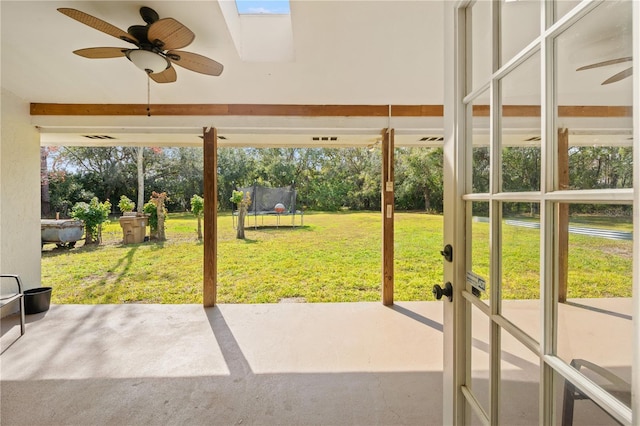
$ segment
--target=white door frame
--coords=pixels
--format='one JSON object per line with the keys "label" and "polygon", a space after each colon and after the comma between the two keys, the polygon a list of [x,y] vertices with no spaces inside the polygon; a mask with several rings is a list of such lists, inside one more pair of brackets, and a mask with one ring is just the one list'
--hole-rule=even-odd
{"label": "white door frame", "polygon": [[[465,411],[466,397],[473,397],[464,387],[470,368],[466,353],[470,323],[470,307],[463,295],[466,274],[465,243],[465,203],[463,199],[470,177],[465,175],[465,142],[467,138],[467,109],[463,102],[470,77],[466,73],[467,54],[465,49],[466,25],[464,10],[472,1],[461,0],[454,2],[445,2],[444,15],[445,82],[444,91],[444,244],[451,244],[455,250],[453,263],[444,262],[444,281],[453,283],[453,303],[445,302],[443,321],[444,328],[443,424],[464,424],[469,417]],[[633,245],[633,319],[632,409],[628,410],[605,392],[591,386],[583,377],[553,354],[555,343],[553,333],[554,300],[553,273],[550,268],[543,268],[541,292],[542,314],[542,334],[540,338],[540,424],[552,424],[555,420],[554,414],[552,377],[555,372],[570,380],[590,388],[589,395],[601,405],[618,412],[618,420],[631,424],[640,424],[640,258],[640,138],[640,71],[633,74],[634,189],[632,193],[634,238]],[[551,25],[551,3],[541,2],[541,35],[538,40],[541,57],[542,129],[545,142],[541,149],[552,153],[555,132],[553,102],[553,52],[551,35],[559,34],[571,21],[598,6],[599,1],[585,0],[574,11]],[[553,230],[544,226],[545,218],[553,216],[553,202],[569,200],[602,200],[598,194],[554,194],[552,166],[542,176],[540,201],[541,213],[541,265],[553,261],[553,254],[548,248],[552,246]],[[640,1],[632,1],[634,52],[640,52]],[[640,70],[640,53],[633,56],[633,70]],[[488,414],[489,419],[496,413],[492,410]],[[500,23],[496,19],[493,32]],[[490,423],[497,424],[495,416]]]}
{"label": "white door frame", "polygon": [[444,73],[445,77],[444,120],[444,159],[443,163],[444,183],[444,244],[451,244],[454,250],[453,262],[444,262],[444,281],[453,283],[453,303],[444,302],[443,317],[444,366],[443,375],[443,424],[448,425],[464,423],[464,397],[461,390],[465,380],[466,362],[460,349],[466,346],[469,316],[462,294],[463,286],[457,285],[464,277],[465,261],[459,261],[458,250],[464,247],[465,230],[457,225],[465,223],[465,208],[464,203],[459,195],[464,193],[466,180],[465,169],[462,165],[463,151],[461,141],[465,141],[465,109],[462,102],[463,94],[459,92],[464,85],[465,74],[464,31],[460,26],[465,22],[463,16],[463,2],[453,2],[444,6],[444,51],[450,53],[445,55]]}

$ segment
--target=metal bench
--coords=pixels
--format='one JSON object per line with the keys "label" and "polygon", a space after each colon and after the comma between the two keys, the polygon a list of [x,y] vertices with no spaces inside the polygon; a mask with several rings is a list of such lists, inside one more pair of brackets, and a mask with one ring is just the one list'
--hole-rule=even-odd
{"label": "metal bench", "polygon": [[6,294],[2,293],[0,295],[0,308],[1,308],[19,299],[20,319],[21,335],[23,335],[25,331],[25,318],[24,297],[23,288],[20,277],[18,275],[8,274],[0,274],[0,279],[3,283],[5,278],[15,279],[17,286],[17,292],[11,292]]}

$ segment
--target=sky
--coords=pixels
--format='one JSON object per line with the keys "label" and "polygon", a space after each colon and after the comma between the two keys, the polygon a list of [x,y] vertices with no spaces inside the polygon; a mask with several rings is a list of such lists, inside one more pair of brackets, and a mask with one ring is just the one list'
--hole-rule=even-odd
{"label": "sky", "polygon": [[240,14],[289,14],[290,12],[289,0],[236,0],[237,9]]}

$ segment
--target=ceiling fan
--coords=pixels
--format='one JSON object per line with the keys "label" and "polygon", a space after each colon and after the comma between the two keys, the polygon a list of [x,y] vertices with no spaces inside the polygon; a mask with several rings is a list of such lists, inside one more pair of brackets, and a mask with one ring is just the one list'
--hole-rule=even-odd
{"label": "ceiling fan", "polygon": [[97,47],[81,49],[72,52],[80,56],[91,59],[125,57],[146,72],[156,83],[165,83],[176,82],[177,76],[173,63],[189,70],[208,75],[219,76],[223,70],[223,65],[214,60],[198,54],[180,50],[190,44],[195,39],[195,34],[185,26],[173,18],[166,18],[160,19],[156,11],[148,7],[140,7],[140,14],[146,25],[131,25],[126,32],[117,27],[91,15],[71,8],[61,8],[57,10],[73,19],[100,31],[134,45],[134,48],[110,47]]}
{"label": "ceiling fan", "polygon": [[[632,57],[623,57],[615,59],[600,62],[584,66],[577,69],[576,71],[580,71],[612,65],[620,63],[628,62],[632,61]],[[633,71],[633,67],[630,67],[618,73],[617,73],[601,83],[601,85],[605,85],[613,83],[621,80],[632,75]]]}

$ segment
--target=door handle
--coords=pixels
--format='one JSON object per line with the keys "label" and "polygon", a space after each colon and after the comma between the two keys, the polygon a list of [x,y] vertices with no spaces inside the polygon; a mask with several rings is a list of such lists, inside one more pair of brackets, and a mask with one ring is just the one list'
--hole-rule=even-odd
{"label": "door handle", "polygon": [[432,291],[432,292],[434,296],[437,300],[441,300],[443,296],[446,296],[449,300],[451,303],[453,299],[453,288],[451,283],[446,281],[444,289],[438,284],[434,285]]}
{"label": "door handle", "polygon": [[449,262],[452,262],[453,258],[453,247],[449,244],[447,244],[441,252],[440,250],[440,254]]}

